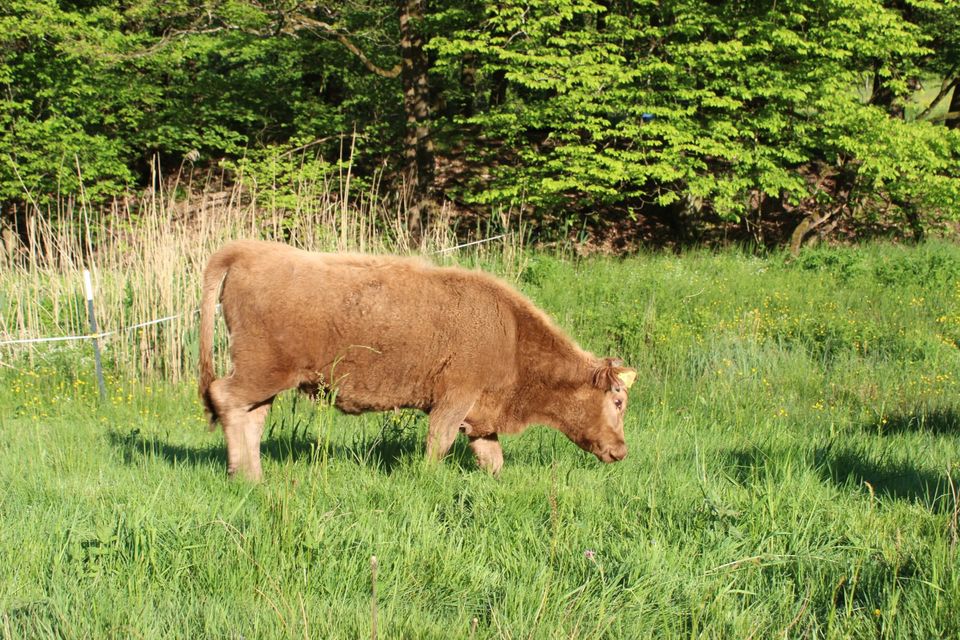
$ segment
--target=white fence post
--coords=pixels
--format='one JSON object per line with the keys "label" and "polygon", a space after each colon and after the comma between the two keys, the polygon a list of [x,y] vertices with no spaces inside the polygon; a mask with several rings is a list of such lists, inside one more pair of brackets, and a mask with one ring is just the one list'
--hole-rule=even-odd
{"label": "white fence post", "polygon": [[87,307],[94,351],[96,372],[101,401],[106,399],[106,392],[102,368],[101,355],[99,341],[98,330],[94,311],[93,298],[93,292],[91,280],[91,275],[89,270],[84,270],[84,283],[87,302]]}

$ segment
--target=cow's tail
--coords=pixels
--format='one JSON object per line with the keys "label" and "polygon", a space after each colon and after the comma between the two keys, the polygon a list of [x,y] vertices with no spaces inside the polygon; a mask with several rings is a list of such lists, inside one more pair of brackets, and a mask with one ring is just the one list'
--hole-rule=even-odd
{"label": "cow's tail", "polygon": [[220,295],[221,285],[232,261],[232,252],[222,249],[211,257],[203,273],[202,291],[200,313],[199,362],[199,394],[208,415],[212,430],[217,420],[217,412],[210,395],[210,387],[215,379],[213,356],[213,346],[216,305]]}

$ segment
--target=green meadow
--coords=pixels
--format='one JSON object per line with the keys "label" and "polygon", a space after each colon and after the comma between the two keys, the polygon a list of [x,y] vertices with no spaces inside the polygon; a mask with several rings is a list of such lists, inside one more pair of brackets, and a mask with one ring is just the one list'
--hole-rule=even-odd
{"label": "green meadow", "polygon": [[112,365],[111,344],[107,348],[107,399],[99,401],[89,345],[39,346],[25,354],[0,353],[0,637],[7,638],[763,638],[955,638],[960,636],[960,351],[960,246],[935,241],[915,247],[880,244],[758,256],[733,250],[646,254],[620,259],[523,254],[510,270],[488,257],[483,263],[506,274],[586,349],[622,358],[640,372],[627,408],[628,459],[605,466],[546,426],[504,440],[505,469],[498,478],[477,470],[463,441],[441,465],[423,462],[426,417],[416,411],[344,417],[323,403],[290,393],[280,397],[269,417],[263,446],[265,482],[257,486],[226,479],[223,435],[207,430],[193,382]]}

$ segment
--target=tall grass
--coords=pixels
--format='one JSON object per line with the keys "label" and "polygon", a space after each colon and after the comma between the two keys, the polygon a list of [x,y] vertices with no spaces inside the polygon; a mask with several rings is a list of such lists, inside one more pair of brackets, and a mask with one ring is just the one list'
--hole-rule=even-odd
{"label": "tall grass", "polygon": [[[95,287],[95,306],[101,330],[120,332],[104,341],[109,364],[124,375],[159,373],[172,382],[192,373],[196,359],[200,273],[208,257],[228,240],[243,238],[275,239],[309,250],[433,255],[434,260],[496,261],[514,273],[522,258],[522,232],[506,214],[474,230],[474,239],[503,235],[460,252],[449,206],[438,209],[422,230],[411,232],[409,207],[402,196],[382,197],[377,183],[357,193],[348,166],[331,178],[313,181],[300,177],[290,186],[292,196],[279,203],[273,196],[278,186],[242,178],[228,189],[203,188],[198,195],[186,196],[194,187],[177,180],[156,184],[136,198],[128,198],[94,210],[81,199],[65,199],[46,209],[34,206],[26,217],[26,228],[19,236],[7,230],[0,271],[0,341],[88,334],[87,316],[82,285],[82,270],[91,270]],[[79,346],[59,344],[0,345],[0,361],[25,357],[36,361]],[[169,320],[131,332],[125,327],[170,316]]]}
{"label": "tall grass", "polygon": [[851,638],[960,638],[960,350],[960,247],[934,243],[912,248],[887,245],[807,251],[797,258],[710,252],[573,260],[533,253],[517,285],[589,350],[622,357],[641,372],[630,394],[625,427],[630,457],[604,467],[553,430],[538,428],[504,440],[505,468],[498,479],[477,470],[463,441],[441,465],[423,464],[426,418],[414,412],[345,416],[293,393],[280,395],[269,416],[263,448],[265,481],[256,487],[226,480],[223,436],[208,432],[192,385],[109,379],[110,397],[101,403],[84,369],[46,364],[0,372],[0,638],[212,638],[371,637],[371,555],[378,556],[378,627],[381,638]]}

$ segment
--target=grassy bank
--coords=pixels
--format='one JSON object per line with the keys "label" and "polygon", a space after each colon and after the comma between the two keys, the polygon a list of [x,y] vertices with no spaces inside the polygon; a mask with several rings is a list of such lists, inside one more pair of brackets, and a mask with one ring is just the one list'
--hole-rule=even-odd
{"label": "grassy bank", "polygon": [[474,470],[464,443],[439,467],[421,462],[426,421],[415,412],[347,417],[293,395],[282,396],[271,414],[264,448],[266,481],[257,487],[225,480],[222,435],[206,432],[192,386],[110,368],[108,401],[99,404],[85,346],[38,350],[7,361],[0,373],[0,631],[2,637],[369,637],[371,632],[371,555],[378,557],[378,625],[381,638],[956,637],[960,632],[960,552],[957,545],[957,492],[960,485],[960,249],[945,243],[910,249],[886,245],[807,252],[798,259],[752,257],[733,252],[572,261],[537,254],[511,261],[511,277],[587,349],[621,356],[642,373],[632,392],[626,427],[630,455],[623,463],[604,467],[555,432],[539,427],[504,442],[506,465],[498,480]]}

